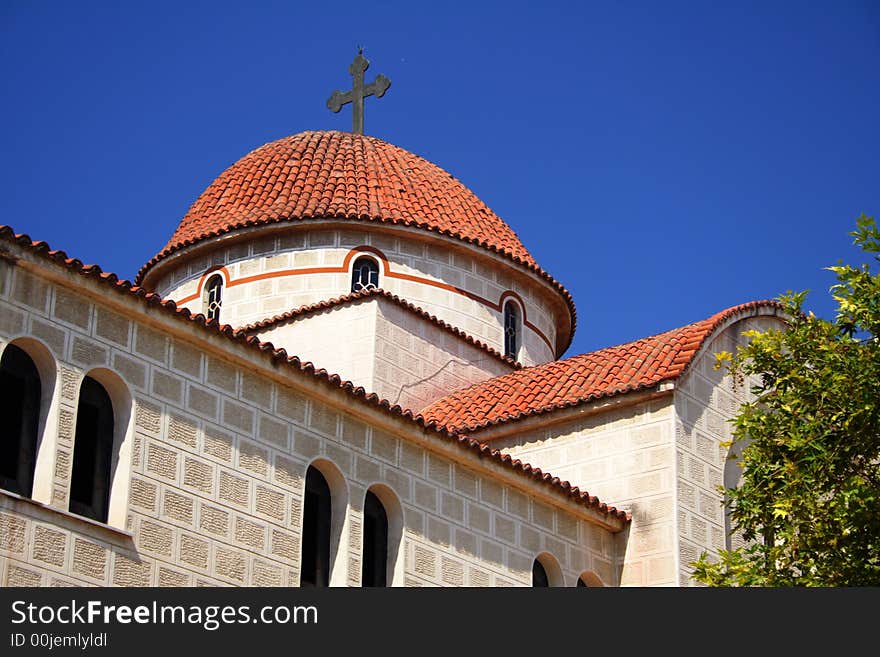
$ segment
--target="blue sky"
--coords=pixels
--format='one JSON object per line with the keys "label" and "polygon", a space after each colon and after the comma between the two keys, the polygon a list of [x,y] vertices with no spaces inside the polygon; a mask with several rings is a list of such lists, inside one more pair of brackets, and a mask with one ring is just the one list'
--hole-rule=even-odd
{"label": "blue sky", "polygon": [[835,280],[823,267],[862,259],[848,236],[859,213],[880,216],[880,3],[869,0],[813,2],[354,2],[51,2],[4,0],[0,4],[0,177],[0,222],[129,279],[161,247],[195,198],[225,168],[258,145],[307,129],[350,129],[349,109],[333,115],[324,105],[331,91],[349,86],[347,68],[360,44],[371,62],[368,78],[383,72],[393,83],[383,99],[367,99],[366,132],[428,158],[460,179],[512,226],[539,263],[572,292],[578,308],[578,330],[567,356],[635,339],[702,319],[727,306],[809,288],[808,307],[826,317],[834,310],[826,290]]}

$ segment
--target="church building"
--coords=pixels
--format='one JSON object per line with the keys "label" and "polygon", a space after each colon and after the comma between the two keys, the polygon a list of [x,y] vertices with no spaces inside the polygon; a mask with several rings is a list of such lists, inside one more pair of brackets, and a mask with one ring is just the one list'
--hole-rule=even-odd
{"label": "church building", "polygon": [[357,55],[353,91],[331,97],[331,109],[354,104],[353,131],[307,131],[260,146],[231,165],[199,195],[163,248],[129,282],[3,225],[0,231],[0,585],[16,586],[693,586],[690,563],[731,543],[720,487],[735,485],[739,470],[721,443],[730,438],[730,422],[749,391],[714,368],[714,353],[734,350],[745,330],[782,326],[783,312],[775,301],[749,301],[691,324],[626,344],[564,358],[576,328],[576,307],[566,287],[535,261],[512,229],[454,176],[413,153],[363,133],[363,97],[385,93],[387,78],[363,85],[366,60]]}

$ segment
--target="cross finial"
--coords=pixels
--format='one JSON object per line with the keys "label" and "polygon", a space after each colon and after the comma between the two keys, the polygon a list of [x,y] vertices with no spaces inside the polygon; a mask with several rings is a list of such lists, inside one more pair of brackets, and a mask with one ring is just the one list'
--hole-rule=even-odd
{"label": "cross finial", "polygon": [[344,104],[351,103],[353,124],[352,131],[357,134],[364,134],[364,99],[369,96],[374,95],[378,98],[384,95],[390,85],[390,80],[385,76],[380,74],[369,85],[364,85],[364,73],[369,66],[369,62],[363,55],[363,48],[359,46],[357,55],[349,67],[349,72],[353,79],[352,89],[346,92],[334,91],[327,102],[327,107],[335,113],[339,112]]}

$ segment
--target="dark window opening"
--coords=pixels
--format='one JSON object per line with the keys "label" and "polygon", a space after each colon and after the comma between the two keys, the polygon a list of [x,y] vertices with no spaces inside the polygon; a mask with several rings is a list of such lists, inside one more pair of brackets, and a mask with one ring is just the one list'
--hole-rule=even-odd
{"label": "dark window opening", "polygon": [[309,467],[306,477],[302,536],[301,587],[327,587],[329,583],[331,513],[331,499],[330,490],[325,478],[315,467]]}
{"label": "dark window opening", "polygon": [[352,272],[352,277],[351,292],[357,292],[374,289],[377,289],[379,285],[379,267],[375,260],[369,257],[360,257],[355,261]]}
{"label": "dark window opening", "polygon": [[363,551],[362,568],[362,587],[387,587],[388,531],[388,521],[385,509],[378,497],[369,490],[366,495],[364,507]]}
{"label": "dark window opening", "polygon": [[210,278],[206,286],[205,307],[205,314],[208,320],[216,319],[219,323],[220,315],[220,311],[222,304],[222,296],[223,280],[220,275],[216,275]]}
{"label": "dark window opening", "polygon": [[505,356],[516,359],[519,345],[520,322],[518,309],[515,303],[508,301],[504,307],[504,340]]}
{"label": "dark window opening", "polygon": [[582,579],[584,578],[579,578],[577,582],[577,587],[588,587],[587,583]]}
{"label": "dark window opening", "polygon": [[114,423],[112,403],[104,387],[95,380],[87,376],[82,383],[77,413],[69,508],[73,513],[106,523],[108,518]]}
{"label": "dark window opening", "polygon": [[37,440],[41,392],[40,378],[35,364],[25,351],[14,345],[7,345],[0,362],[0,487],[26,497],[32,497],[34,471],[36,463]]}
{"label": "dark window opening", "polygon": [[545,569],[541,563],[537,559],[533,562],[532,583],[532,587],[549,587],[549,580]]}

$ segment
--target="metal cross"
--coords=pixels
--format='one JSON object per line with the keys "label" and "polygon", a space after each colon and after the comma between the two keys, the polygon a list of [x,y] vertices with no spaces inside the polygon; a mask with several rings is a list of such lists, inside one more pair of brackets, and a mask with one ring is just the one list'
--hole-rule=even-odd
{"label": "metal cross", "polygon": [[384,95],[391,83],[388,78],[380,74],[368,85],[364,86],[364,73],[369,66],[369,61],[362,55],[363,49],[359,48],[358,54],[349,67],[349,72],[352,76],[353,80],[352,90],[343,93],[336,89],[327,102],[327,108],[337,114],[345,104],[351,103],[353,107],[352,113],[353,125],[352,132],[358,134],[364,134],[364,99],[369,96],[374,95],[378,98]]}

